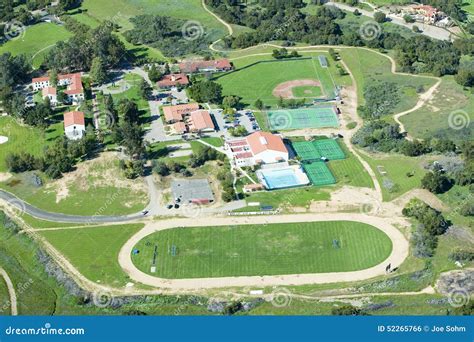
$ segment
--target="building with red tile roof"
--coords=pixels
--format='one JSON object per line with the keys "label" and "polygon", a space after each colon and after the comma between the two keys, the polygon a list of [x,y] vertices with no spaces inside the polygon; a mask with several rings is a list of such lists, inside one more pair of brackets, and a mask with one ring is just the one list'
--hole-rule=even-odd
{"label": "building with red tile roof", "polygon": [[188,120],[189,130],[192,132],[207,132],[215,130],[215,126],[208,110],[198,110],[191,113]]}
{"label": "building with red tile roof", "polygon": [[289,154],[281,136],[267,132],[257,131],[244,138],[242,138],[226,141],[225,149],[229,151],[234,159],[234,163],[238,166],[251,166],[259,164],[269,164],[288,161],[289,157]]}
{"label": "building with red tile roof", "polygon": [[[64,92],[68,98],[73,104],[77,104],[85,99],[85,96],[80,73],[70,74],[58,75],[58,86],[66,86],[67,88]],[[44,90],[46,88],[54,88],[51,83],[49,75],[45,77],[35,78],[32,79],[32,87],[34,91]],[[47,92],[52,93],[52,89],[48,89]],[[44,91],[42,96],[45,97]]]}
{"label": "building with red tile roof", "polygon": [[65,134],[69,139],[74,140],[81,139],[85,132],[85,118],[83,112],[75,111],[71,111],[73,112],[68,112],[64,114],[64,126]]}
{"label": "building with red tile roof", "polygon": [[157,82],[158,87],[162,89],[167,89],[176,86],[185,86],[189,84],[189,80],[187,76],[183,73],[179,73],[181,74],[176,74],[164,75],[161,80]]}
{"label": "building with red tile roof", "polygon": [[216,60],[194,60],[184,61],[179,64],[179,68],[182,73],[191,74],[195,73],[208,72],[218,72],[229,71],[233,69],[232,65],[228,59],[220,59]]}
{"label": "building with red tile roof", "polygon": [[174,123],[179,121],[183,121],[185,116],[190,114],[190,113],[199,109],[199,104],[195,103],[189,103],[187,104],[183,104],[171,106],[166,106],[162,107],[165,121],[169,124]]}

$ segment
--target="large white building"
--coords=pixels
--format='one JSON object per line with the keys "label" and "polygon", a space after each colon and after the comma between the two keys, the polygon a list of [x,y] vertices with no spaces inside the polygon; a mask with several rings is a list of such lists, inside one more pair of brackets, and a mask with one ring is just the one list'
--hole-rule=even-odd
{"label": "large white building", "polygon": [[83,112],[75,111],[71,111],[73,112],[68,112],[64,114],[64,128],[65,134],[68,139],[75,140],[79,140],[84,136],[85,132],[85,120]]}
{"label": "large white building", "polygon": [[289,154],[281,136],[266,132],[258,131],[244,138],[234,139],[226,141],[225,145],[225,149],[229,152],[232,157],[233,161],[236,166],[251,166],[265,164],[270,164],[282,162],[287,162],[289,158]]}

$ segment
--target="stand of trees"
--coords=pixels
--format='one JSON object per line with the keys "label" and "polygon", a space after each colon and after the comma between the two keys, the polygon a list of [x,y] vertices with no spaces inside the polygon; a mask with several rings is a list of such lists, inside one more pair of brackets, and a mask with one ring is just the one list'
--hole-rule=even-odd
{"label": "stand of trees", "polygon": [[164,16],[154,15],[141,15],[136,17],[131,18],[130,21],[134,24],[134,28],[124,33],[125,38],[131,43],[136,45],[141,44],[147,44],[160,50],[164,55],[172,57],[183,56],[189,54],[200,54],[208,50],[208,47],[211,42],[206,33],[203,27],[197,24],[191,25],[184,20]]}
{"label": "stand of trees", "polygon": [[405,216],[414,218],[419,222],[412,236],[412,242],[414,249],[414,255],[421,258],[433,256],[438,243],[438,236],[444,234],[451,224],[451,223],[444,218],[442,214],[421,201],[414,199],[408,203],[406,207],[402,211]]}
{"label": "stand of trees", "polygon": [[97,148],[98,144],[94,130],[88,127],[85,137],[78,141],[73,141],[65,138],[58,140],[51,146],[46,148],[43,156],[36,157],[28,153],[11,153],[6,156],[6,163],[10,172],[18,173],[23,172],[37,170],[44,172],[49,177],[53,179],[61,178],[62,174],[72,171],[77,161],[91,155]]}

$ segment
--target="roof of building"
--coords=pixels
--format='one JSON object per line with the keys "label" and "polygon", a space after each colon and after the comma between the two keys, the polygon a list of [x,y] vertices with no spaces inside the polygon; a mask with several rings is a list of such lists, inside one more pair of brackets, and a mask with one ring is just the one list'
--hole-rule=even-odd
{"label": "roof of building", "polygon": [[270,150],[287,153],[288,151],[281,137],[267,132],[258,131],[253,133],[247,137],[247,141],[253,154],[256,155],[267,150]]}
{"label": "roof of building", "polygon": [[215,129],[215,127],[211,117],[208,110],[198,110],[191,113],[190,118],[191,130],[196,130]]}
{"label": "roof of building", "polygon": [[188,114],[194,111],[199,109],[199,105],[196,103],[187,103],[189,104],[184,104],[172,106],[167,106],[163,107],[163,111],[165,118],[166,121],[180,121],[183,119],[183,115]]}
{"label": "roof of building", "polygon": [[209,61],[202,60],[198,60],[184,61],[179,64],[179,67],[182,72],[194,72],[205,69],[213,69],[222,70],[231,69],[232,65],[228,59],[220,59],[216,60],[207,60]]}
{"label": "roof of building", "polygon": [[73,112],[68,112],[64,114],[64,126],[67,127],[73,125],[81,125],[85,126],[85,121],[84,114],[83,112],[75,111],[71,111]]}
{"label": "roof of building", "polygon": [[169,87],[177,85],[185,85],[189,84],[189,80],[187,76],[182,73],[178,73],[180,74],[174,74],[164,75],[161,80],[157,82],[158,86],[161,87]]}
{"label": "roof of building", "polygon": [[57,94],[57,89],[54,87],[46,87],[42,89],[42,95],[45,96],[52,95],[56,96]]}
{"label": "roof of building", "polygon": [[176,133],[185,133],[187,130],[187,128],[184,122],[175,122],[173,126]]}
{"label": "roof of building", "polygon": [[79,94],[83,93],[83,88],[81,78],[81,74],[77,73],[75,74],[63,75],[65,79],[70,79],[70,83],[67,88],[65,92],[66,94],[71,95]]}

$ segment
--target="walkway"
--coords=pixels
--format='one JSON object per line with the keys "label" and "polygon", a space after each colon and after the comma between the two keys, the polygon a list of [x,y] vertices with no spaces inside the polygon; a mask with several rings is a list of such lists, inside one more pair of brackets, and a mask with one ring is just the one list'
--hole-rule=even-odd
{"label": "walkway", "polygon": [[0,274],[4,279],[9,293],[9,297],[10,297],[9,301],[11,308],[11,314],[14,316],[18,315],[17,300],[16,293],[12,282],[8,274],[4,269],[0,267]]}

